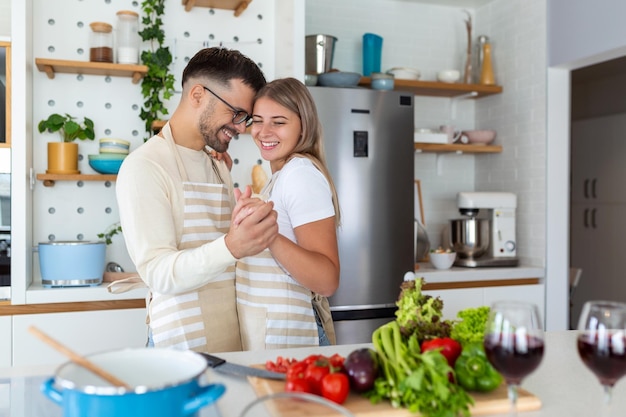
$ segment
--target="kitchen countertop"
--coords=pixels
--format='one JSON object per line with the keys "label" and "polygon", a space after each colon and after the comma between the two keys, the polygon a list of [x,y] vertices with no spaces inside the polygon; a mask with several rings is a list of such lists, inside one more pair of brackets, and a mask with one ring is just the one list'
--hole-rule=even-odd
{"label": "kitchen countertop", "polygon": [[427,282],[437,283],[446,282],[480,281],[489,280],[500,280],[524,278],[545,278],[545,268],[522,265],[515,267],[485,267],[481,268],[453,267],[447,270],[437,270],[428,262],[418,263],[419,267],[415,271],[416,277],[422,277]]}
{"label": "kitchen countertop", "polygon": [[[586,417],[599,415],[603,392],[599,383],[593,374],[583,364],[576,353],[576,331],[546,332],[546,349],[544,358],[539,368],[522,383],[522,387],[539,397],[543,406],[539,411],[520,412],[518,417]],[[8,417],[57,417],[62,415],[61,408],[39,393],[40,383],[55,372],[53,366],[40,366],[27,368],[8,368],[0,369],[0,415]],[[210,406],[201,410],[200,417],[239,417],[245,406],[257,398],[251,386],[245,379],[227,376],[208,370],[206,375],[210,381],[224,383],[227,388],[226,393],[220,398],[215,406]],[[312,353],[320,353],[328,355],[335,353],[346,355],[353,350],[366,345],[344,345],[325,347],[225,353],[218,355],[232,362],[249,365],[263,363],[267,360],[275,360],[279,355],[301,359]],[[626,415],[626,382],[622,379],[614,388],[613,403],[614,415]],[[246,416],[265,417],[270,416],[263,405],[257,405]],[[500,414],[493,417],[507,417]]]}
{"label": "kitchen countertop", "polygon": [[[521,265],[517,267],[499,268],[473,268],[453,267],[448,270],[435,270],[430,263],[418,263],[419,267],[415,272],[416,277],[423,277],[427,283],[455,283],[473,281],[491,281],[528,278],[538,278],[543,279],[545,275],[545,268]],[[26,290],[26,304],[33,304],[76,302],[101,301],[136,299],[144,299],[147,293],[147,289],[138,289],[120,294],[112,294],[108,292],[106,287],[107,283],[93,287],[45,288],[39,283],[34,283]]]}

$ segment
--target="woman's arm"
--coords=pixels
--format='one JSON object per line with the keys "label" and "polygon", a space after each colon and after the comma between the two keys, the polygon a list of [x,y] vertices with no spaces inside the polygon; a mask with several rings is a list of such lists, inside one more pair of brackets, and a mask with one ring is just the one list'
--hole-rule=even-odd
{"label": "woman's arm", "polygon": [[294,230],[298,244],[279,234],[269,247],[271,252],[274,257],[290,274],[298,282],[309,289],[324,296],[331,296],[339,286],[340,267],[335,220],[335,216],[298,226]]}

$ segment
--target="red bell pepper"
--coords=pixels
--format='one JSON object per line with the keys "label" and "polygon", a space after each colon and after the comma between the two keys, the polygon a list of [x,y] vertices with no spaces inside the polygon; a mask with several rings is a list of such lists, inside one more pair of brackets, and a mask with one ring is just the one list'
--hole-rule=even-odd
{"label": "red bell pepper", "polygon": [[453,339],[448,337],[443,338],[438,338],[427,340],[422,343],[421,348],[422,352],[440,349],[440,351],[447,361],[450,366],[453,367],[457,359],[460,355],[462,351],[462,347],[460,343]]}

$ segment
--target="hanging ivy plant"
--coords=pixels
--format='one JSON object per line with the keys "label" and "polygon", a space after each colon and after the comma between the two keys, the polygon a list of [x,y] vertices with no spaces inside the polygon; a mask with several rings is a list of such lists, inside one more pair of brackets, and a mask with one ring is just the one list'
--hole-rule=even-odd
{"label": "hanging ivy plant", "polygon": [[169,67],[172,62],[172,56],[168,47],[164,46],[165,35],[163,29],[163,22],[161,18],[164,14],[165,0],[144,0],[141,5],[143,13],[142,20],[142,29],[139,33],[143,41],[150,41],[150,49],[141,52],[141,62],[149,68],[142,81],[142,93],[145,100],[140,115],[141,119],[145,121],[147,136],[144,141],[153,136],[152,125],[155,120],[163,120],[168,111],[164,104],[174,93],[174,76],[169,71]]}

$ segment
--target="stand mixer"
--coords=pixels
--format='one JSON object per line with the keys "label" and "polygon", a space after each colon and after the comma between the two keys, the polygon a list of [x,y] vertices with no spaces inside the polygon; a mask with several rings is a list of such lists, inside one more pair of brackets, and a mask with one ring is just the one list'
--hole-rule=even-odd
{"label": "stand mixer", "polygon": [[459,192],[457,196],[457,203],[460,213],[466,217],[459,219],[451,220],[450,235],[452,245],[457,254],[457,258],[454,265],[466,267],[509,266],[518,266],[518,260],[516,253],[516,219],[515,215],[516,205],[516,195],[511,193],[497,192]]}

